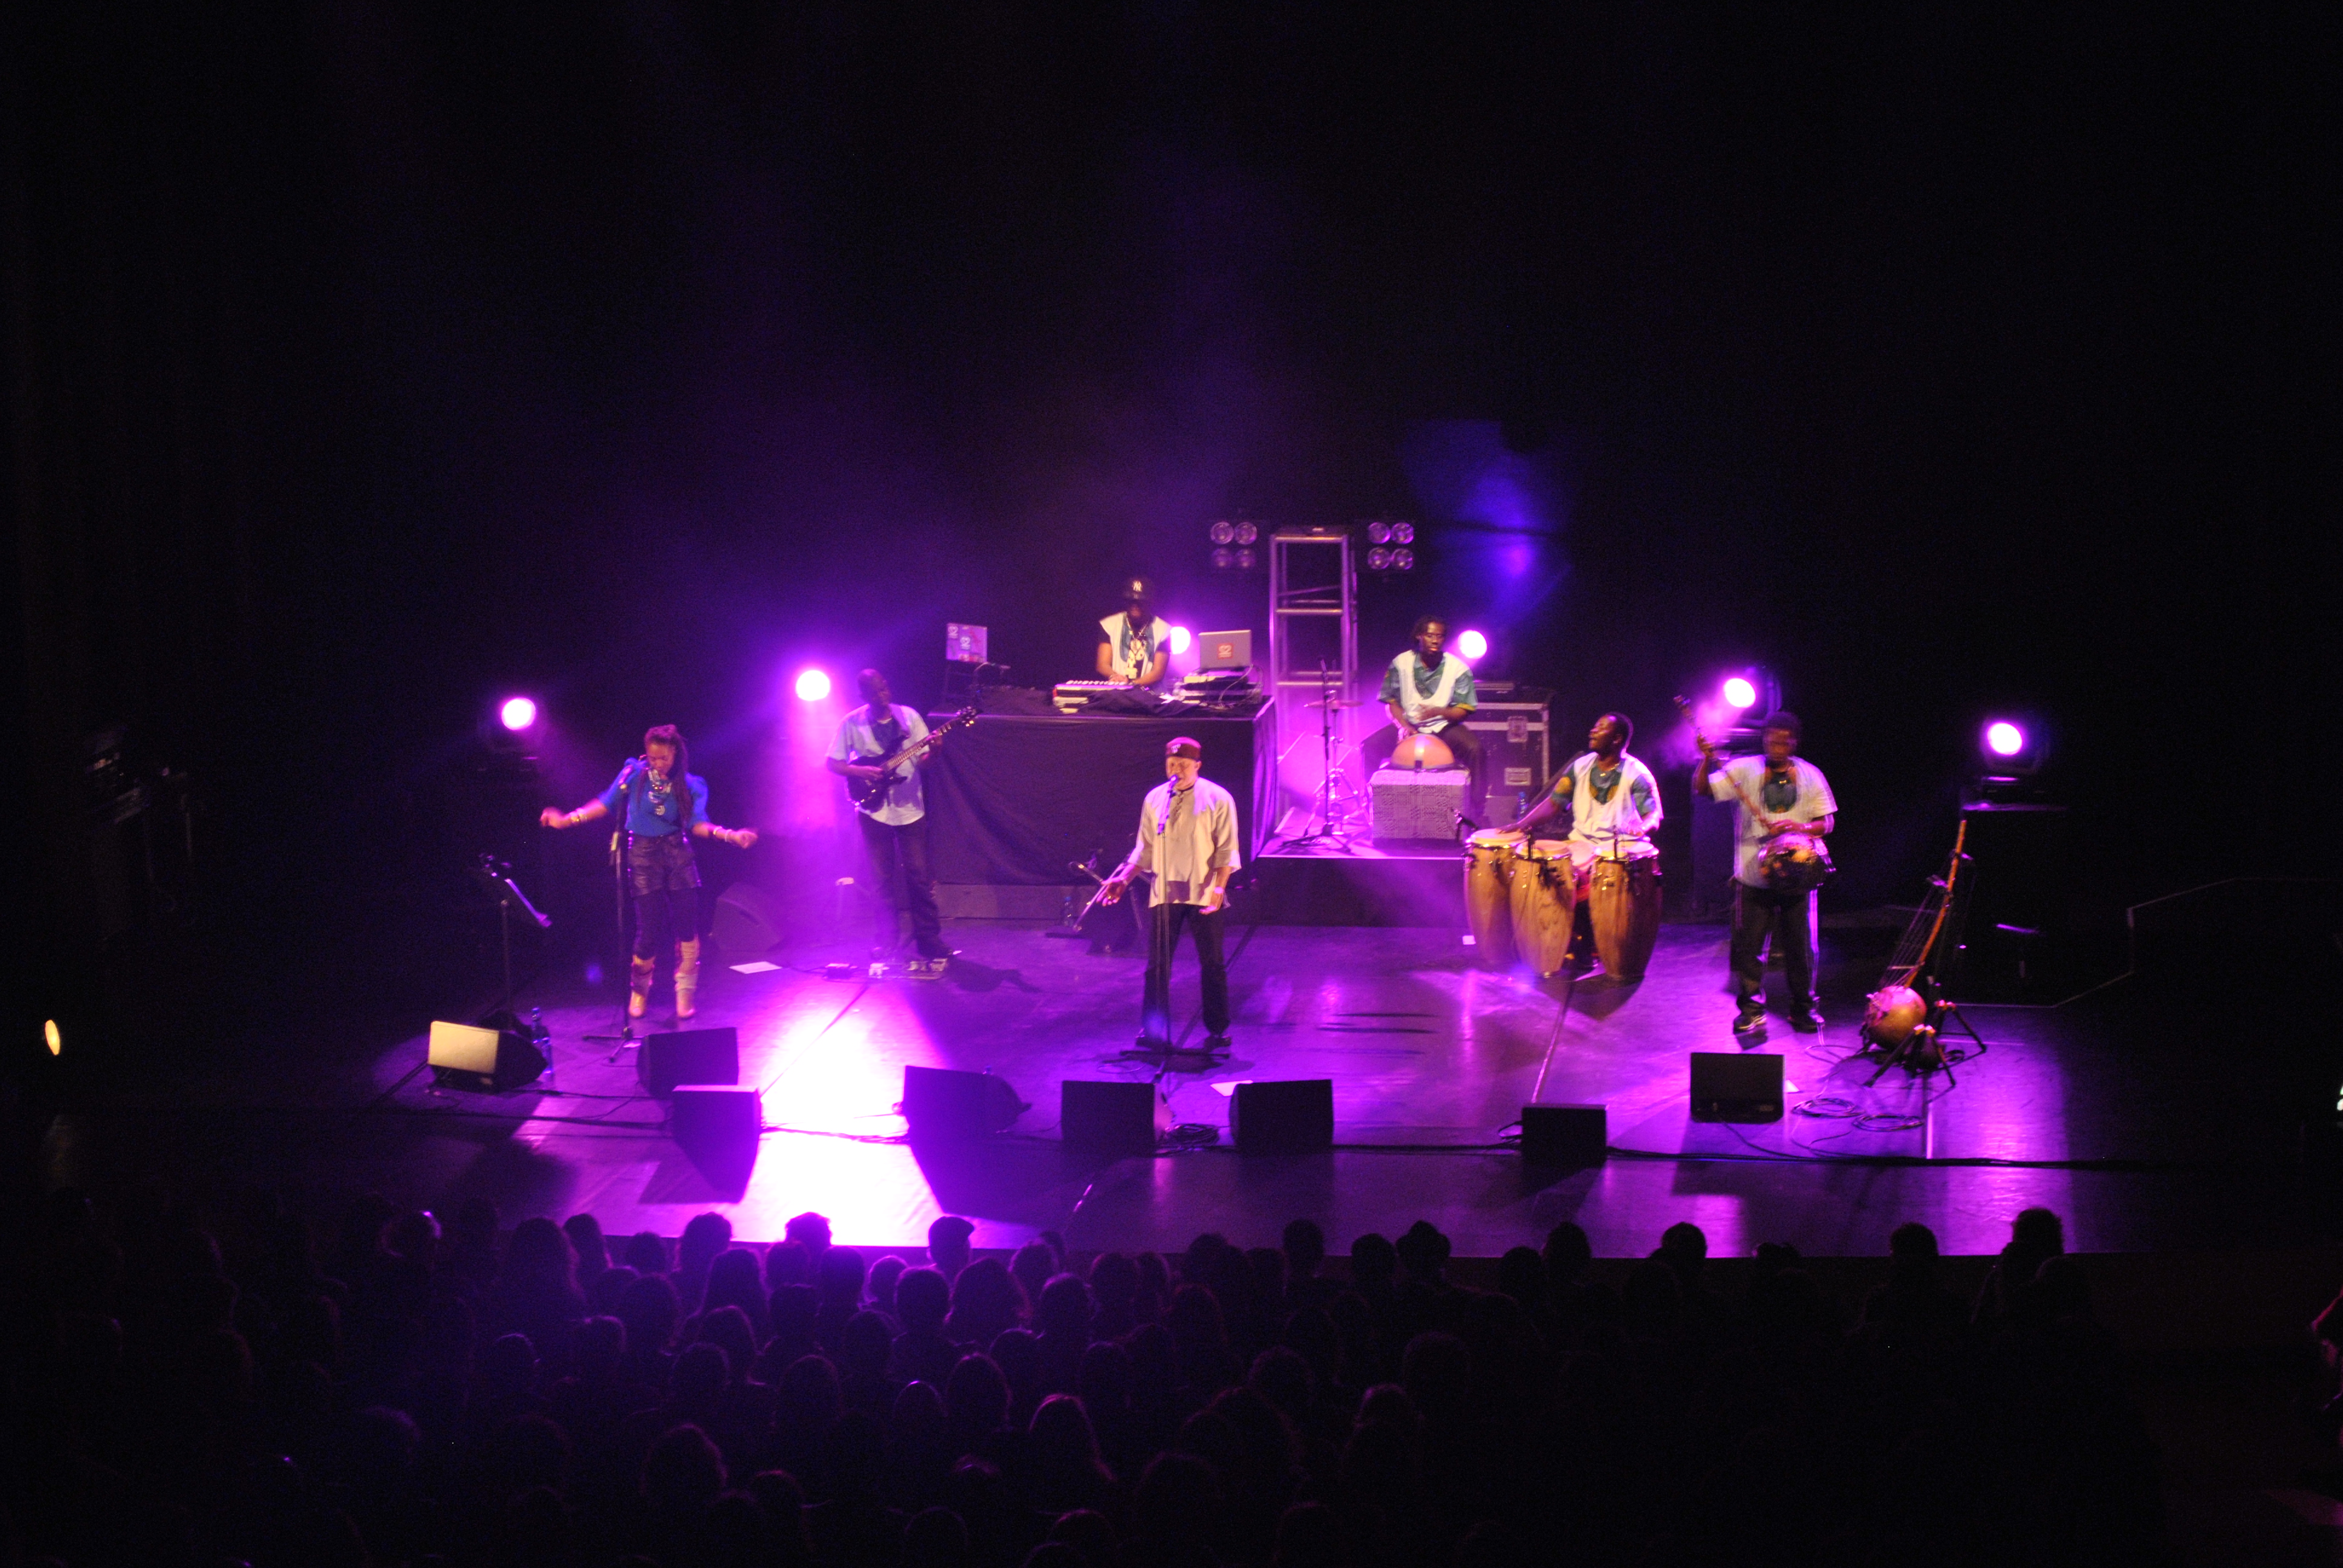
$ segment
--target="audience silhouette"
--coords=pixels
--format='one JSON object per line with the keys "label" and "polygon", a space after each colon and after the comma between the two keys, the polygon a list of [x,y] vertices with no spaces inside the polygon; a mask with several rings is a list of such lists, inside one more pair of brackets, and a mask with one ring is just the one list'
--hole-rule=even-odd
{"label": "audience silhouette", "polygon": [[973,1255],[967,1221],[938,1221],[933,1260],[840,1246],[820,1214],[799,1214],[770,1248],[738,1246],[720,1215],[697,1217],[679,1239],[607,1237],[592,1214],[502,1221],[491,1204],[466,1201],[447,1221],[370,1199],[351,1205],[324,1248],[282,1200],[218,1228],[149,1192],[102,1208],[66,1190],[25,1216],[8,1277],[17,1472],[0,1516],[0,1562],[96,1568],[110,1564],[735,1568],[1382,1568],[1385,1565],[2152,1562],[2160,1514],[2155,1454],[2056,1214],[2027,1210],[1973,1307],[1945,1285],[1936,1234],[1917,1222],[1896,1227],[1875,1287],[1845,1315],[1793,1249],[1769,1245],[1745,1274],[1709,1261],[1707,1236],[1682,1222],[1621,1275],[1568,1222],[1476,1271],[1429,1222],[1352,1241],[1346,1269],[1307,1219],[1252,1250],[1206,1233],[1172,1260],[1145,1251],[1071,1257],[1056,1236]]}

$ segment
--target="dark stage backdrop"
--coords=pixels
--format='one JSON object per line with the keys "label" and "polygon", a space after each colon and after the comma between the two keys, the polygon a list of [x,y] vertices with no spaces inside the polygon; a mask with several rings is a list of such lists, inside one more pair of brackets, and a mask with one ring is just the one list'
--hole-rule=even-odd
{"label": "dark stage backdrop", "polygon": [[[2333,869],[2332,347],[2323,306],[2334,140],[2323,15],[2308,8],[1433,8],[1367,21],[1341,8],[612,5],[568,11],[289,5],[14,8],[5,42],[11,444],[28,810],[44,824],[35,879],[65,907],[39,939],[62,960],[109,932],[193,919],[233,948],[338,940],[337,975],[394,992],[437,972],[452,869],[539,796],[581,799],[657,719],[680,722],[734,816],[773,820],[790,670],[885,664],[906,701],[936,700],[943,620],[988,623],[995,654],[1035,683],[1081,671],[1113,576],[1149,569],[1189,625],[1261,625],[1262,582],[1208,568],[1205,524],[1409,516],[1426,525],[1418,572],[1363,585],[1373,660],[1428,606],[1493,634],[1491,667],[1564,691],[1563,734],[1618,706],[1664,750],[1670,694],[1750,661],[1773,666],[1845,804],[1843,899],[1906,900],[1944,844],[1981,718],[2015,709],[2046,728],[2098,906],[2235,871]],[[199,897],[156,901],[126,883],[85,779],[91,736],[110,724],[195,781]],[[508,689],[546,704],[542,783],[480,789],[478,725]]]}

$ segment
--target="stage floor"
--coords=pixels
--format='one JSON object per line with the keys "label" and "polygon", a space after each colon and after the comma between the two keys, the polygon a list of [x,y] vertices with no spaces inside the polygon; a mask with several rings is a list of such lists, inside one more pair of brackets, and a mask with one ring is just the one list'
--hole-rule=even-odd
{"label": "stage floor", "polygon": [[[961,953],[944,980],[827,980],[820,969],[851,945],[781,950],[758,973],[711,968],[697,1023],[739,1029],[744,1083],[759,1090],[768,1131],[745,1188],[725,1191],[681,1151],[635,1081],[634,1050],[585,1040],[613,1021],[607,993],[538,988],[555,1043],[552,1084],[490,1096],[434,1088],[420,1033],[370,1053],[321,1040],[284,1042],[274,1058],[192,1062],[58,1118],[48,1132],[47,1179],[92,1186],[145,1171],[186,1187],[381,1193],[433,1208],[483,1191],[507,1217],[593,1211],[608,1231],[676,1231],[703,1209],[725,1211],[744,1240],[770,1241],[796,1211],[819,1210],[850,1243],[915,1246],[942,1211],[972,1217],[980,1246],[1008,1246],[1051,1228],[1079,1248],[1177,1248],[1205,1229],[1258,1244],[1294,1216],[1317,1218],[1335,1242],[1431,1219],[1464,1255],[1493,1256],[1575,1219],[1604,1256],[1640,1256],[1678,1219],[1699,1222],[1720,1255],[1785,1240],[1810,1255],[1878,1255],[1897,1221],[1926,1221],[1949,1253],[1994,1251],[2018,1208],[2042,1203],[2066,1216],[2070,1248],[2102,1252],[2298,1244],[2320,1237],[2273,1151],[2295,1115],[2290,1067],[2129,984],[2064,1009],[1971,1008],[1987,1050],[1926,1081],[1854,1058],[1855,1020],[1888,933],[1858,929],[1825,936],[1825,1030],[1798,1036],[1777,1019],[1757,1050],[1782,1055],[1791,1106],[1827,1097],[1881,1122],[1794,1114],[1772,1125],[1713,1125],[1687,1120],[1687,1053],[1733,1050],[1721,926],[1669,925],[1641,985],[1486,973],[1456,933],[1421,928],[1232,927],[1234,1055],[1212,1070],[1161,1073],[1174,1121],[1222,1130],[1218,1146],[1101,1164],[1073,1160],[1055,1136],[1062,1079],[1157,1079],[1156,1066],[1131,1059],[1142,964],[1021,923],[959,921],[948,932]],[[907,1063],[995,1071],[1033,1103],[1009,1135],[949,1159],[912,1150],[895,1109]],[[1226,1144],[1230,1089],[1241,1079],[1332,1078],[1339,1147],[1320,1156],[1241,1159]],[[1603,1166],[1564,1176],[1526,1172],[1503,1138],[1529,1101],[1605,1105],[1614,1154]],[[1192,953],[1182,954],[1175,996],[1190,1043],[1199,1041]]]}

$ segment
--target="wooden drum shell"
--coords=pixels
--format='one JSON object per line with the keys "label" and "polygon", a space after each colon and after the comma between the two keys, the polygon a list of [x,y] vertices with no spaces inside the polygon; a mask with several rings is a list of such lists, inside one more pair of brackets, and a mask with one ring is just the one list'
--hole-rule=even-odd
{"label": "wooden drum shell", "polygon": [[1593,862],[1587,901],[1596,949],[1606,974],[1623,982],[1643,979],[1656,942],[1662,903],[1659,863],[1655,855],[1624,860],[1604,859]]}
{"label": "wooden drum shell", "polygon": [[1464,865],[1464,900],[1478,961],[1483,967],[1503,970],[1512,967],[1515,953],[1510,903],[1510,887],[1514,852],[1513,842],[1485,831],[1469,840]]}
{"label": "wooden drum shell", "polygon": [[1541,978],[1550,978],[1567,968],[1574,933],[1576,897],[1574,873],[1565,846],[1561,841],[1548,840],[1523,846],[1512,859],[1510,900],[1514,945]]}

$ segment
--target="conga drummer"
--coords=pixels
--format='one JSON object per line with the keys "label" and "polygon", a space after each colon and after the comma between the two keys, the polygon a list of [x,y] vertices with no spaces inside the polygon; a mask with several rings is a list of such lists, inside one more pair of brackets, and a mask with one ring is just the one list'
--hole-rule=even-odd
{"label": "conga drummer", "polygon": [[[1560,900],[1565,923],[1576,907],[1586,907],[1604,972],[1623,983],[1642,980],[1656,939],[1660,907],[1658,851],[1652,840],[1664,818],[1656,779],[1646,765],[1627,751],[1634,726],[1624,713],[1602,714],[1588,733],[1589,750],[1571,761],[1539,804],[1498,834],[1502,837],[1526,836],[1530,841],[1514,851],[1516,879],[1544,874],[1547,860],[1566,860],[1568,885]],[[1543,845],[1554,836],[1537,830],[1567,809],[1571,825],[1557,855]]]}

